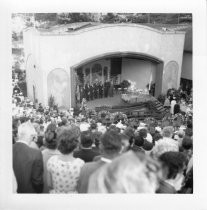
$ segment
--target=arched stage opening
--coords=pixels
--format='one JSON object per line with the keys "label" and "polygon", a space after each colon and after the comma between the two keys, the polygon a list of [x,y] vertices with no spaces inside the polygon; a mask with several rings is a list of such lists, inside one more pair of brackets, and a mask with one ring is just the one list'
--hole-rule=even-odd
{"label": "arched stage opening", "polygon": [[[162,92],[163,70],[163,61],[153,56],[141,53],[129,52],[114,52],[112,53],[107,53],[83,60],[78,63],[70,68],[71,78],[71,93],[70,98],[72,107],[76,106],[78,101],[80,101],[81,97],[79,94],[81,88],[87,84],[90,86],[96,84],[96,83],[104,85],[108,81],[112,82],[115,90],[118,85],[124,80],[129,80],[135,84],[136,88],[141,89],[145,89],[148,83],[152,84],[155,83],[155,96],[157,96]],[[92,108],[98,105],[109,105],[115,103],[119,103],[120,97],[116,96],[116,98],[112,97],[104,100],[104,92],[101,101],[99,96],[99,98],[94,98],[90,99],[89,104],[92,104]],[[106,101],[111,101],[111,103]],[[114,92],[117,94],[117,91]]]}

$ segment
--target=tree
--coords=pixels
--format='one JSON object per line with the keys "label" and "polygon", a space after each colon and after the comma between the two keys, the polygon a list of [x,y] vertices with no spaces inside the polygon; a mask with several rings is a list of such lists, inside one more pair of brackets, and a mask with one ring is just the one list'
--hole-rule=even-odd
{"label": "tree", "polygon": [[43,22],[52,21],[56,21],[57,19],[57,13],[34,13],[35,21]]}

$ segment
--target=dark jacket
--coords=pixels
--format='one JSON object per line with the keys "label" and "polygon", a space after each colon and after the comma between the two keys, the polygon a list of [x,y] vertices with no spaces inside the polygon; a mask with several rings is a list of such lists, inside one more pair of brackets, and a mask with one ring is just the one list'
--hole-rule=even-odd
{"label": "dark jacket", "polygon": [[85,161],[86,162],[90,162],[94,160],[92,159],[96,156],[100,155],[100,154],[92,149],[80,149],[82,150],[75,151],[73,155],[75,158],[79,158]]}
{"label": "dark jacket", "polygon": [[98,169],[106,163],[101,160],[98,160],[98,161],[87,163],[83,166],[81,170],[80,175],[78,182],[77,189],[78,193],[87,193],[88,189],[88,185],[89,179],[92,173],[93,173]]}
{"label": "dark jacket", "polygon": [[43,189],[43,163],[42,154],[40,150],[31,148],[25,144],[20,142],[18,142],[13,145],[13,167],[18,186],[17,191],[19,193],[41,193]]}

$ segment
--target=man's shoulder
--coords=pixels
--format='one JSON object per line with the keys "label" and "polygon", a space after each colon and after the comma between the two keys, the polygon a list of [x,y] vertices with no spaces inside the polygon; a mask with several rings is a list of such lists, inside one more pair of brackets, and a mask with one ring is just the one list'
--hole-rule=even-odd
{"label": "man's shoulder", "polygon": [[89,171],[99,167],[103,164],[101,160],[97,160],[99,161],[96,161],[85,163],[83,167],[82,166],[82,171]]}

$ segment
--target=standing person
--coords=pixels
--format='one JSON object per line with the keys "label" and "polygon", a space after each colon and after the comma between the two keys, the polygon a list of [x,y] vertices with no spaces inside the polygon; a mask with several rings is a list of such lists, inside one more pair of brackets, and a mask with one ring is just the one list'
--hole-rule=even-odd
{"label": "standing person", "polygon": [[173,116],[174,114],[174,107],[176,103],[176,98],[174,96],[173,99],[171,102],[171,107],[170,112]]}
{"label": "standing person", "polygon": [[94,98],[93,89],[93,85],[92,83],[89,87],[90,96],[90,100],[93,100]]}
{"label": "standing person", "polygon": [[60,151],[60,155],[57,155],[50,158],[47,163],[47,183],[49,188],[49,192],[52,193],[77,193],[77,180],[79,179],[80,171],[84,164],[84,161],[78,158],[74,158],[73,156],[73,152],[77,146],[78,145],[78,141],[76,133],[73,130],[69,129],[65,129],[60,132],[60,133],[57,138],[59,143],[58,146],[58,150]]}
{"label": "standing person", "polygon": [[80,150],[74,152],[74,157],[82,159],[85,162],[90,162],[94,160],[92,159],[96,156],[100,155],[100,153],[93,150],[92,147],[93,142],[92,137],[92,133],[89,131],[83,131],[81,134],[81,146]]}
{"label": "standing person", "polygon": [[164,108],[168,109],[169,110],[171,106],[170,101],[170,96],[167,96],[164,103]]}
{"label": "standing person", "polygon": [[101,136],[100,143],[100,150],[102,154],[98,160],[90,163],[86,163],[81,170],[80,177],[78,183],[78,188],[77,188],[79,193],[87,193],[88,188],[88,184],[90,176],[99,168],[105,164],[111,162],[115,157],[119,156],[120,153],[122,148],[121,137],[117,132],[113,131],[107,131],[106,133]]}
{"label": "standing person", "polygon": [[176,103],[174,106],[174,115],[178,113],[180,113],[180,105],[178,99]]}
{"label": "standing person", "polygon": [[28,122],[21,124],[18,128],[18,135],[19,139],[13,146],[13,166],[14,172],[17,182],[18,187],[17,189],[17,193],[42,193],[43,187],[43,161],[42,154],[40,150],[31,148],[30,145],[34,138],[37,138],[37,134],[33,126],[30,122]]}
{"label": "standing person", "polygon": [[56,132],[57,128],[55,123],[50,123],[52,124],[49,124],[45,132],[45,142],[46,150],[45,148],[42,152],[43,157],[44,173],[43,172],[44,184],[43,193],[49,193],[49,190],[47,184],[47,162],[51,157],[55,155],[59,155],[60,154],[58,150],[57,149],[57,134]]}
{"label": "standing person", "polygon": [[109,82],[109,86],[108,93],[109,97],[113,97],[113,96],[114,92],[113,94],[114,88],[114,86],[112,81]]}
{"label": "standing person", "polygon": [[87,101],[89,101],[89,87],[88,83],[86,83],[85,88],[85,96]]}
{"label": "standing person", "polygon": [[94,99],[97,99],[98,97],[98,89],[97,82],[95,82],[94,87]]}

